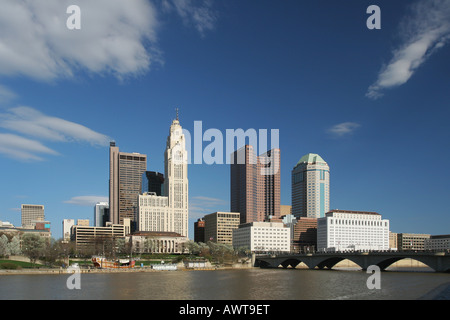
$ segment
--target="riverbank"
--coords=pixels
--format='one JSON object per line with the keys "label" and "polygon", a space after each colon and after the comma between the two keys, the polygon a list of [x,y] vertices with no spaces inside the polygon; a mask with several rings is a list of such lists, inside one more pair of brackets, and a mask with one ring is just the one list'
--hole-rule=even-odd
{"label": "riverbank", "polygon": [[[8,269],[0,270],[0,275],[47,275],[51,274],[56,275],[73,273],[75,271],[64,268],[21,268],[23,269],[6,270]],[[144,267],[135,266],[135,268],[119,269],[107,269],[85,268],[80,268],[79,272],[83,274],[90,273],[121,273],[125,272],[129,273],[150,272],[167,272],[170,270],[155,270],[148,266]],[[229,270],[249,269],[254,268],[251,264],[237,264],[219,267],[213,266],[209,264],[205,267],[193,268],[188,268],[182,263],[177,263],[177,271],[206,271]],[[394,270],[402,269],[402,271],[409,271],[407,270],[415,271],[420,270],[427,271],[431,269],[424,264],[416,260],[410,259],[403,259],[392,264],[387,270]],[[361,268],[350,260],[343,260],[334,266],[335,269],[340,270],[357,270]],[[298,269],[308,269],[307,266],[302,263],[295,268]]]}
{"label": "riverbank", "polygon": [[[134,273],[157,272],[163,272],[186,271],[207,271],[248,269],[254,267],[248,267],[244,266],[240,267],[232,266],[227,267],[215,267],[193,268],[177,267],[177,270],[157,270],[150,267],[139,267],[131,268],[115,269],[109,268],[111,269],[83,268],[77,269],[78,273],[84,274],[93,273],[91,274],[100,273]],[[52,275],[71,274],[75,273],[74,269],[58,268],[30,268],[28,269],[0,270],[0,276],[3,275]]]}

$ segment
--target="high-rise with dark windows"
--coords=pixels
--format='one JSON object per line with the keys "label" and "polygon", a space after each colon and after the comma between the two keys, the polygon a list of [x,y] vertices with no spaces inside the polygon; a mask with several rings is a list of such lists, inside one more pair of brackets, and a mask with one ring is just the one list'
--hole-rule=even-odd
{"label": "high-rise with dark windows", "polygon": [[259,156],[256,155],[251,145],[246,145],[231,154],[230,174],[230,196],[231,212],[240,212],[240,223],[247,223],[257,221],[263,221],[270,216],[273,217],[280,217],[280,149],[273,149]]}
{"label": "high-rise with dark windows", "polygon": [[162,196],[164,192],[163,193],[164,183],[164,176],[162,173],[150,171],[146,171],[142,176],[142,184],[141,193],[147,193],[149,192],[156,193],[157,196]]}
{"label": "high-rise with dark windows", "polygon": [[147,156],[143,154],[119,152],[119,148],[115,144],[115,142],[110,142],[110,164],[109,199],[110,219],[113,224],[123,224],[123,219],[128,218],[135,223],[138,206],[137,201],[138,197],[141,192],[142,182],[142,174],[146,171],[147,165]]}

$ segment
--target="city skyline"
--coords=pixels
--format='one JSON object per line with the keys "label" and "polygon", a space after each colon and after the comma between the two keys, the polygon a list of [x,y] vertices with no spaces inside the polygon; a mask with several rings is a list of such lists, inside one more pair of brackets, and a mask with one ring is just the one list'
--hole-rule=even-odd
{"label": "city skyline", "polygon": [[[147,170],[164,173],[164,152],[167,130],[178,108],[183,127],[193,133],[194,121],[202,121],[204,129],[279,129],[281,157],[281,205],[291,205],[291,172],[301,156],[317,152],[330,166],[330,209],[374,211],[389,219],[391,232],[447,234],[449,222],[447,202],[449,169],[427,165],[448,160],[450,152],[445,146],[450,133],[447,107],[450,65],[448,40],[450,35],[448,3],[436,0],[423,3],[415,1],[376,1],[381,10],[381,30],[371,30],[366,27],[368,1],[354,1],[344,4],[327,1],[312,3],[288,1],[281,5],[271,1],[226,1],[186,1],[184,7],[174,1],[136,1],[136,5],[125,11],[120,1],[113,1],[101,8],[95,8],[87,2],[77,1],[81,9],[81,30],[66,30],[68,1],[12,5],[15,1],[5,1],[0,20],[4,26],[0,32],[0,41],[9,51],[0,53],[0,160],[3,170],[0,194],[0,220],[20,225],[20,204],[40,204],[45,206],[45,219],[51,221],[52,234],[56,239],[62,237],[61,222],[65,219],[92,219],[95,202],[108,201],[108,151],[110,141],[115,141],[126,152],[136,152],[148,155]],[[213,212],[229,211],[229,165],[189,164],[189,235],[197,219]],[[109,29],[119,46],[105,41]]]}

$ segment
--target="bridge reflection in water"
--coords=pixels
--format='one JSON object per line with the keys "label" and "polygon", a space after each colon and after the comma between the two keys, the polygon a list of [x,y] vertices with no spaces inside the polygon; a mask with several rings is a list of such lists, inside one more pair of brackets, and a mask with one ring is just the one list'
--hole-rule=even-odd
{"label": "bridge reflection in water", "polygon": [[347,259],[358,265],[364,272],[369,266],[374,265],[378,266],[380,270],[384,270],[394,263],[403,259],[413,259],[421,262],[428,266],[437,272],[450,272],[450,254],[443,252],[406,252],[401,251],[397,252],[341,252],[325,253],[303,254],[291,254],[271,256],[267,255],[254,255],[254,267],[269,268],[277,268],[281,265],[284,269],[290,267],[294,268],[299,264],[303,262],[309,269],[330,269],[341,261]]}

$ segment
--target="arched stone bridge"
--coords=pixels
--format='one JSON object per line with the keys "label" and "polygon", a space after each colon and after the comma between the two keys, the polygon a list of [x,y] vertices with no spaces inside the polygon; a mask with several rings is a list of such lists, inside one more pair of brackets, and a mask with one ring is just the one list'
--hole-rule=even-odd
{"label": "arched stone bridge", "polygon": [[358,265],[362,270],[366,270],[370,265],[377,265],[382,271],[391,265],[396,262],[403,259],[410,258],[422,262],[437,272],[450,272],[450,254],[442,252],[400,252],[364,252],[326,253],[304,254],[281,255],[273,256],[254,256],[254,266],[264,268],[277,268],[281,265],[284,269],[290,267],[295,268],[298,264],[302,262],[310,269],[323,269],[325,268],[330,269],[342,260],[347,259]]}

